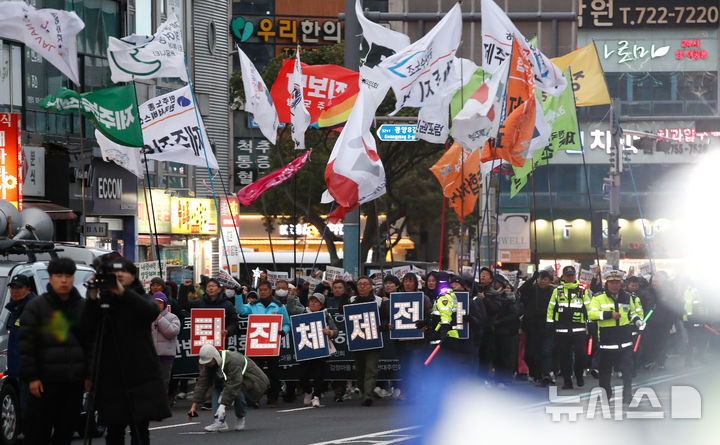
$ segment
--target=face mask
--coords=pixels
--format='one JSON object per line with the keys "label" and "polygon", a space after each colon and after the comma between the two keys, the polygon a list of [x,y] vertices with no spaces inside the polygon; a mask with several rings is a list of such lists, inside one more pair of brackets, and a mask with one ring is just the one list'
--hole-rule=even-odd
{"label": "face mask", "polygon": [[275,291],[276,296],[281,297],[286,297],[288,294],[288,290],[286,289],[280,289]]}
{"label": "face mask", "polygon": [[225,291],[225,295],[228,297],[232,297],[236,295],[235,290],[228,289],[226,290]]}

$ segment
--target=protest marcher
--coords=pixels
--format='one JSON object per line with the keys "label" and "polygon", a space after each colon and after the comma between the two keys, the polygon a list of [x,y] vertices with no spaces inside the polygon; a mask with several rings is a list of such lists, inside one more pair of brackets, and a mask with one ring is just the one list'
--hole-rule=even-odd
{"label": "protest marcher", "polygon": [[237,422],[233,429],[237,431],[244,430],[246,423],[246,413],[247,403],[257,403],[270,386],[268,378],[253,360],[249,359],[239,352],[226,350],[219,351],[210,345],[203,345],[200,350],[198,359],[200,370],[195,389],[193,402],[187,414],[189,420],[197,416],[198,405],[203,403],[205,398],[204,394],[211,388],[212,394],[212,409],[214,413],[214,422],[203,429],[209,432],[221,432],[229,430],[226,420],[226,412],[229,407],[234,406]]}
{"label": "protest marcher", "polygon": [[[372,397],[376,384],[378,369],[379,349],[371,349],[363,351],[354,351],[353,356],[358,376],[358,384],[361,388],[363,406],[371,406],[373,402]],[[369,278],[364,276],[357,279],[357,289],[358,295],[351,298],[349,304],[375,302],[379,308],[382,301],[380,297],[375,296],[373,292],[373,285]]]}
{"label": "protest marcher", "polygon": [[110,445],[123,444],[126,428],[130,426],[131,442],[137,445],[149,444],[149,420],[159,421],[170,416],[167,392],[167,384],[164,380],[152,336],[152,325],[161,313],[156,302],[146,298],[143,287],[137,277],[137,268],[132,261],[121,257],[101,262],[96,278],[113,272],[115,279],[106,286],[97,282],[87,290],[89,298],[83,314],[83,322],[96,326],[97,362],[97,372],[93,375],[96,406],[99,416],[99,423],[107,427],[106,443]]}
{"label": "protest marcher", "polygon": [[222,334],[226,346],[228,337],[236,335],[239,330],[239,324],[237,312],[235,307],[227,298],[224,293],[220,282],[214,278],[210,278],[206,280],[204,296],[200,299],[190,303],[190,308],[197,308],[224,309],[225,313],[225,328]]}
{"label": "protest marcher", "polygon": [[664,371],[666,356],[667,346],[673,324],[680,321],[683,313],[684,302],[681,294],[677,290],[664,271],[658,271],[651,277],[649,285],[640,295],[641,301],[645,312],[654,311],[648,322],[642,338],[643,352],[641,356],[641,362],[646,369],[656,368]]}
{"label": "protest marcher", "polygon": [[489,321],[487,328],[483,330],[478,353],[479,372],[483,376],[488,376],[490,375],[495,354],[495,327],[492,321],[496,319],[500,309],[499,293],[492,288],[492,284],[494,275],[491,269],[487,267],[482,267],[478,273],[479,283],[477,287],[477,296],[485,307],[485,311]]}
{"label": "protest marcher", "polygon": [[518,335],[520,327],[520,315],[522,311],[521,304],[516,297],[514,290],[506,278],[501,273],[496,273],[492,285],[494,289],[498,294],[498,299],[500,306],[497,316],[493,321],[495,332],[495,357],[494,361],[496,371],[495,375],[497,383],[502,387],[512,381],[513,373],[517,368],[518,346]]}
{"label": "protest marcher", "polygon": [[346,287],[346,283],[341,279],[335,279],[331,285],[331,294],[327,296],[326,304],[327,309],[338,309],[349,301],[349,298]]}
{"label": "protest marcher", "polygon": [[181,323],[178,317],[168,310],[167,299],[166,295],[162,292],[155,292],[154,299],[161,312],[152,324],[152,335],[155,348],[160,363],[162,375],[165,387],[169,389],[172,367],[177,348],[177,337],[181,327]]}
{"label": "protest marcher", "polygon": [[710,332],[705,327],[705,325],[711,323],[710,315],[705,299],[705,295],[701,295],[701,290],[697,287],[692,286],[687,289],[683,295],[684,301],[683,325],[687,334],[687,341],[685,349],[685,364],[687,368],[693,366],[695,361],[704,363],[704,352],[708,345]]}
{"label": "protest marcher", "polygon": [[[288,335],[290,331],[290,323],[288,313],[285,307],[272,298],[272,285],[267,281],[262,281],[258,283],[257,289],[258,295],[254,292],[250,292],[247,297],[247,303],[238,305],[238,312],[242,315],[246,316],[252,314],[278,314],[282,315],[282,329],[278,332],[282,336]],[[279,361],[278,357],[263,357],[257,359],[257,365],[266,368],[270,383],[267,395],[267,403],[270,408],[276,406],[281,389],[281,384],[279,378]]]}
{"label": "protest marcher", "polygon": [[551,285],[552,277],[550,273],[544,270],[536,273],[518,289],[524,310],[522,325],[526,336],[525,360],[528,365],[530,377],[535,381],[544,385],[552,383],[550,375],[552,345],[554,333],[547,332],[547,309],[550,298],[554,290]]}

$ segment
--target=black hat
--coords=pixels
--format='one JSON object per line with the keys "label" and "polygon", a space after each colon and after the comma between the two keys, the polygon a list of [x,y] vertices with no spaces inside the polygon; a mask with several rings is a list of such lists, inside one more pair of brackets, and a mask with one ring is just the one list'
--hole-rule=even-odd
{"label": "black hat", "polygon": [[25,275],[24,275],[18,274],[20,275],[16,275],[12,278],[8,284],[8,287],[15,286],[26,287],[30,287],[31,285],[31,278]]}
{"label": "black hat", "polygon": [[500,273],[496,272],[494,275],[494,280],[503,284],[507,284],[508,282],[507,278],[503,275]]}
{"label": "black hat", "polygon": [[150,285],[155,284],[159,284],[164,287],[165,287],[165,282],[159,277],[155,277],[151,279],[150,284]]}
{"label": "black hat", "polygon": [[574,275],[576,274],[576,270],[574,266],[565,266],[562,271],[562,275]]}

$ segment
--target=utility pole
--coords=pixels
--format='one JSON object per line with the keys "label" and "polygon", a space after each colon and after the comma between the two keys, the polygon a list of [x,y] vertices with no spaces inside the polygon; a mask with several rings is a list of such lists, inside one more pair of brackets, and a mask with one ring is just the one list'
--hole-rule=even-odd
{"label": "utility pole", "polygon": [[612,108],[610,115],[611,138],[610,159],[610,167],[608,177],[604,179],[604,183],[610,186],[608,220],[608,248],[606,251],[606,260],[615,270],[619,270],[619,262],[621,246],[621,238],[619,232],[620,200],[620,177],[623,168],[622,155],[622,134],[618,118],[620,114],[620,103],[618,99],[613,99]]}

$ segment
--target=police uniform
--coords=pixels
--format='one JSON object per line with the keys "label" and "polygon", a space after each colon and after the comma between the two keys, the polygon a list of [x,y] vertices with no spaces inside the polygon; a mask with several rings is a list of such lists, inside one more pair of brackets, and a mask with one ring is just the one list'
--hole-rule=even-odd
{"label": "police uniform", "polygon": [[449,289],[444,294],[437,297],[434,303],[432,312],[434,324],[433,329],[441,338],[434,342],[438,342],[445,337],[458,339],[459,335],[456,329],[452,329],[456,323],[457,301],[453,290]]}
{"label": "police uniform", "polygon": [[[613,366],[622,372],[623,384],[623,399],[625,403],[629,403],[632,396],[632,379],[633,365],[632,361],[633,345],[632,326],[641,326],[643,322],[641,316],[642,308],[638,301],[622,289],[615,295],[609,293],[607,289],[607,283],[611,281],[622,281],[622,274],[617,271],[611,271],[606,278],[606,287],[604,292],[593,297],[588,310],[588,319],[597,321],[598,327],[599,353],[599,382],[601,387],[605,389],[608,398],[612,397],[611,378]],[[619,313],[619,319],[613,319],[613,313]]]}
{"label": "police uniform", "polygon": [[[584,386],[583,372],[585,367],[586,357],[585,349],[587,336],[586,324],[587,308],[590,303],[590,294],[586,286],[577,281],[567,282],[563,281],[553,292],[547,307],[547,317],[546,321],[549,327],[554,327],[554,345],[560,356],[560,366],[564,381],[563,389],[572,389],[572,375],[574,370],[578,386]],[[563,276],[575,275],[575,267],[568,266],[563,269]]]}

